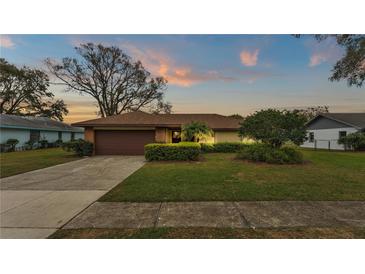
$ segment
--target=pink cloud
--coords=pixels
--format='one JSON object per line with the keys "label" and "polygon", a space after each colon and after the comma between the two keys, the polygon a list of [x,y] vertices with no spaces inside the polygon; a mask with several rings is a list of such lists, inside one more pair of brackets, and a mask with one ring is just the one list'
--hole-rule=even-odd
{"label": "pink cloud", "polygon": [[311,52],[309,61],[308,66],[310,67],[314,67],[326,62],[330,62],[333,63],[338,60],[341,56],[342,52],[341,48],[337,46],[336,42],[332,39],[328,39],[319,43],[315,41],[314,41],[308,46],[311,48]]}
{"label": "pink cloud", "polygon": [[140,60],[145,67],[155,76],[161,76],[167,79],[170,84],[186,87],[190,87],[191,86],[202,82],[218,80],[226,81],[230,81],[235,80],[231,77],[223,76],[220,72],[215,71],[211,71],[203,72],[197,71],[189,65],[178,65],[174,59],[165,53],[154,49],[142,49],[135,46],[129,43],[124,43],[119,46],[124,49],[136,60]]}
{"label": "pink cloud", "polygon": [[6,48],[12,48],[16,45],[15,44],[9,36],[5,35],[0,35],[0,46]]}
{"label": "pink cloud", "polygon": [[248,66],[256,66],[258,58],[259,53],[259,49],[255,49],[254,51],[243,50],[240,54],[240,58],[243,65]]}

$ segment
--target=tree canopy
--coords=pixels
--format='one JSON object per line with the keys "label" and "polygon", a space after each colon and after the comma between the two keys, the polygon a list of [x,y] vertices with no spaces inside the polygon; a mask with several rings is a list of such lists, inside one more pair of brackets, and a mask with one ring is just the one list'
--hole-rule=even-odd
{"label": "tree canopy", "polygon": [[49,79],[46,73],[40,70],[26,67],[19,68],[12,64],[10,64],[4,59],[0,57],[0,113],[5,114],[36,116],[43,116],[63,121],[63,116],[68,114],[67,108],[63,100],[54,100],[54,94],[48,90],[49,86]]}
{"label": "tree canopy", "polygon": [[306,133],[305,124],[307,120],[305,116],[298,111],[279,110],[273,109],[268,109],[255,112],[254,114],[247,116],[241,124],[239,131],[239,136],[250,138],[261,141],[274,147],[280,147],[284,142],[291,141],[296,144],[299,145],[303,143],[306,137]]}
{"label": "tree canopy", "polygon": [[234,114],[227,116],[238,120],[243,120],[244,118],[242,115],[238,114]]}
{"label": "tree canopy", "polygon": [[96,101],[99,109],[99,113],[102,117],[120,114],[124,112],[142,110],[156,113],[163,112],[167,113],[171,112],[171,104],[164,102],[164,92],[166,89],[167,80],[162,77],[152,77],[150,73],[145,69],[140,61],[134,61],[119,48],[114,46],[106,47],[101,44],[96,45],[92,43],[87,43],[74,48],[79,57],[75,58],[68,57],[63,58],[61,62],[54,61],[49,58],[45,61],[51,73],[66,86],[66,91],[73,91],[93,97]]}
{"label": "tree canopy", "polygon": [[329,107],[327,106],[316,106],[312,107],[309,107],[302,109],[295,110],[297,111],[301,114],[305,116],[307,120],[308,121],[312,119],[318,115],[319,114],[324,113],[328,113],[329,111]]}
{"label": "tree canopy", "polygon": [[[330,81],[334,81],[347,80],[348,86],[353,86],[362,87],[365,80],[365,34],[332,34],[330,35],[315,35],[315,38],[320,42],[330,37],[332,37],[336,39],[337,44],[345,49],[345,54],[341,59],[337,61],[332,70],[332,74],[329,78]],[[300,35],[295,35],[295,37],[300,37]]]}

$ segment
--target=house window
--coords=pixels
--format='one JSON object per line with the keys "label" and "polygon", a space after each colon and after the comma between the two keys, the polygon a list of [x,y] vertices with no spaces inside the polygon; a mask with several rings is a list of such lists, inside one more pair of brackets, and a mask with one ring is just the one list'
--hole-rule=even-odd
{"label": "house window", "polygon": [[346,137],[347,133],[346,131],[339,131],[339,138]]}
{"label": "house window", "polygon": [[172,143],[177,143],[181,142],[181,131],[172,131]]}
{"label": "house window", "polygon": [[39,142],[40,138],[40,131],[38,130],[30,130],[30,135],[29,139],[31,143],[34,143]]}
{"label": "house window", "polygon": [[310,132],[309,135],[309,142],[312,143],[314,142],[314,132]]}
{"label": "house window", "polygon": [[73,132],[71,132],[71,139],[72,141],[75,140],[75,133]]}
{"label": "house window", "polygon": [[58,133],[58,140],[62,140],[62,133],[60,130]]}

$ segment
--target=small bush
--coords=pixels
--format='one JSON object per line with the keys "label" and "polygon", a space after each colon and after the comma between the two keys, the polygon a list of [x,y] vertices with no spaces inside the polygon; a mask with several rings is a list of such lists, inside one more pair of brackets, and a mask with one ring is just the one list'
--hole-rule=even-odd
{"label": "small bush", "polygon": [[243,159],[258,162],[265,162],[273,164],[297,164],[303,162],[303,157],[301,152],[296,149],[292,147],[288,147],[274,148],[268,145],[262,144],[256,144],[247,146],[240,151],[237,156],[239,159]]}
{"label": "small bush", "polygon": [[348,148],[356,150],[365,150],[365,133],[363,132],[355,132],[357,133],[352,133],[344,137],[341,137],[338,141],[339,144],[342,144],[346,147],[344,148]]}
{"label": "small bush", "polygon": [[75,141],[71,141],[62,143],[62,148],[66,151],[73,151],[79,156],[91,156],[93,152],[93,143],[87,141],[82,139],[79,139]]}
{"label": "small bush", "polygon": [[41,148],[47,148],[49,143],[48,142],[47,140],[43,139],[44,140],[40,140],[39,143]]}
{"label": "small bush", "polygon": [[24,146],[25,150],[31,150],[35,148],[36,144],[36,142],[31,140],[28,140],[28,141],[24,143]]}
{"label": "small bush", "polygon": [[11,152],[12,147],[9,145],[5,143],[4,144],[0,144],[0,152]]}
{"label": "small bush", "polygon": [[15,151],[15,148],[16,146],[19,142],[19,140],[15,139],[9,139],[5,142],[7,143],[5,144],[10,146],[10,151]]}
{"label": "small bush", "polygon": [[215,148],[214,144],[210,143],[200,143],[201,149],[202,152],[206,153],[215,152]]}
{"label": "small bush", "polygon": [[285,146],[280,149],[280,150],[284,152],[284,154],[286,154],[288,163],[303,163],[303,155],[298,149],[294,147]]}
{"label": "small bush", "polygon": [[199,143],[189,142],[180,142],[182,143],[170,144],[161,144],[157,143],[149,144],[145,145],[145,156],[146,160],[151,161],[159,161],[176,160],[183,161],[194,160],[198,160],[201,151],[201,147]]}
{"label": "small bush", "polygon": [[248,145],[240,142],[222,142],[220,143],[209,144],[205,143],[201,143],[201,146],[202,152],[208,153],[212,152],[219,153],[233,153],[238,152],[242,149]]}
{"label": "small bush", "polygon": [[59,139],[55,141],[54,144],[55,147],[61,147],[63,143],[62,139]]}
{"label": "small bush", "polygon": [[72,140],[74,141],[63,142],[61,146],[63,150],[68,151],[66,152],[74,151],[77,141],[76,140]]}

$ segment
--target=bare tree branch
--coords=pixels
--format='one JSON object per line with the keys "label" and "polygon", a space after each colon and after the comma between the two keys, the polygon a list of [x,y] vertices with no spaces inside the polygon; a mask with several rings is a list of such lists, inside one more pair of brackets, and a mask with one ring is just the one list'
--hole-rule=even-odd
{"label": "bare tree branch", "polygon": [[[96,45],[88,43],[75,48],[80,58],[63,58],[61,62],[55,62],[48,58],[45,62],[51,73],[67,86],[66,91],[74,91],[91,96],[95,99],[98,105],[100,114],[103,117],[141,109],[147,109],[151,111],[171,111],[171,104],[164,103],[164,92],[166,88],[167,81],[161,77],[152,78],[150,74],[139,61],[135,62],[120,49],[116,47],[105,47],[100,44]],[[165,108],[163,104],[167,104]]]}

